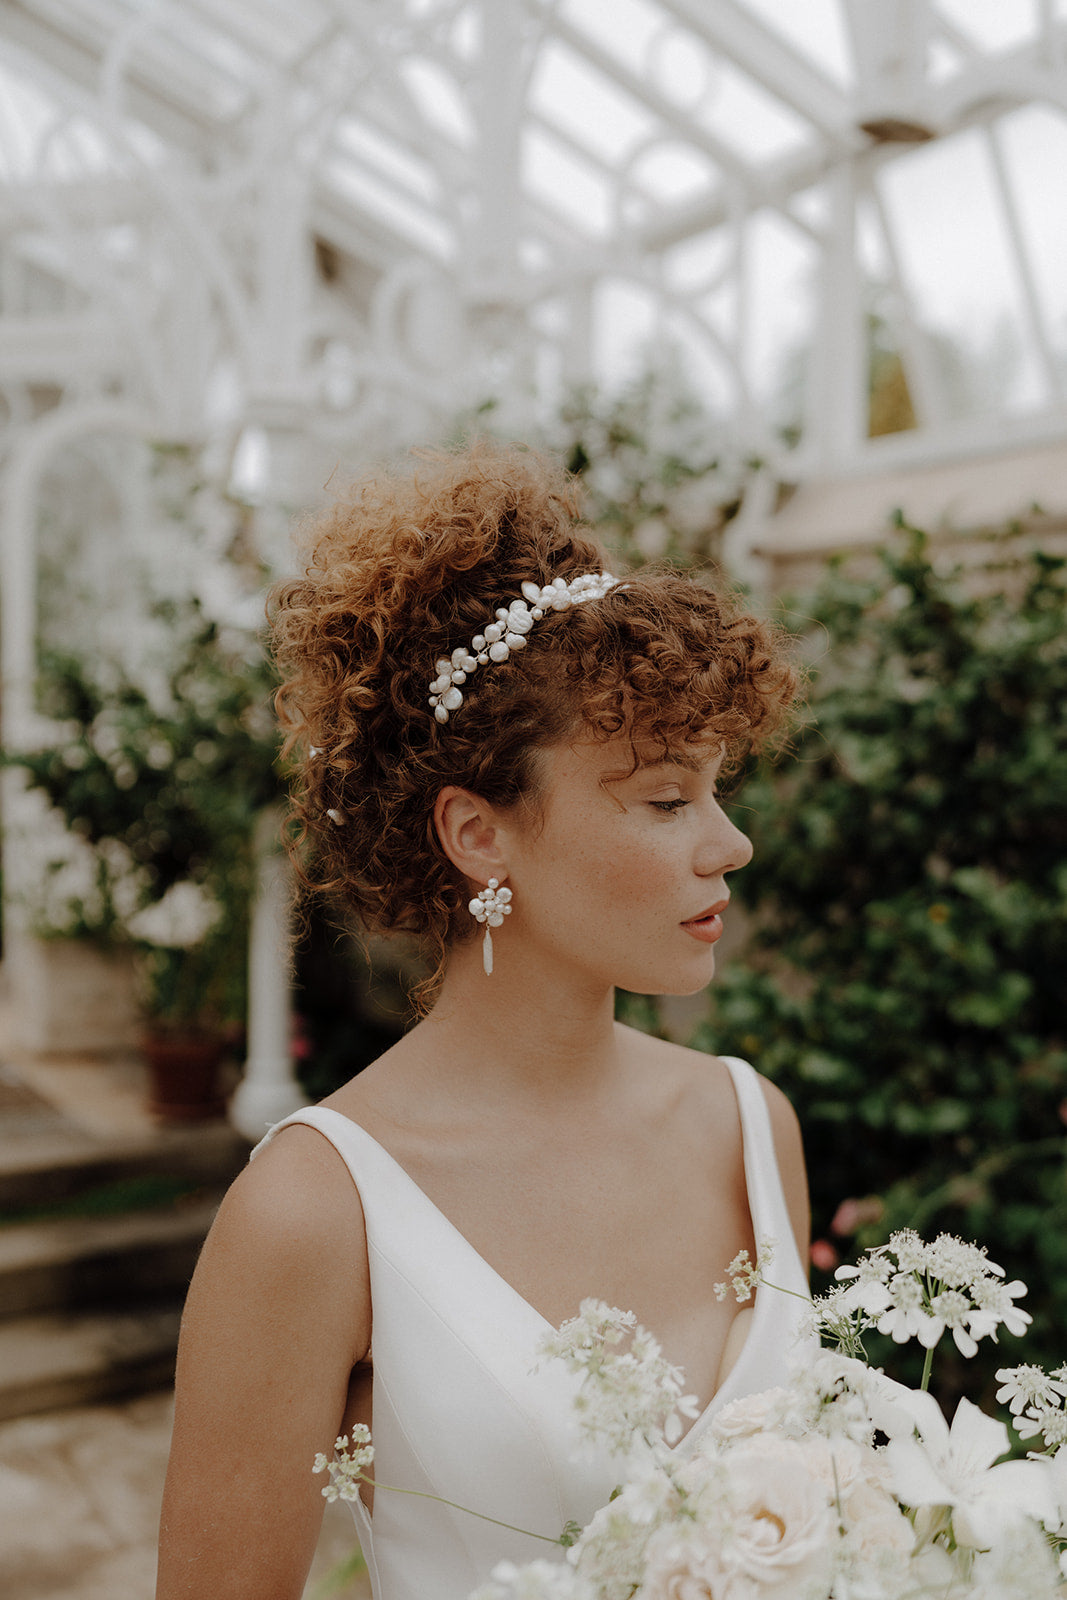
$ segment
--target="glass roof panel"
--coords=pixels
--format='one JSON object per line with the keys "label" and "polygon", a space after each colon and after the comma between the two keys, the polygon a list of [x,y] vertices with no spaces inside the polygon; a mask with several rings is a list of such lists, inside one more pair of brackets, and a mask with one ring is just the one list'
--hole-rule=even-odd
{"label": "glass roof panel", "polygon": [[529,106],[534,113],[542,113],[602,160],[615,165],[624,164],[635,146],[649,136],[656,124],[653,115],[613,83],[608,77],[561,42],[549,40],[538,54],[529,91]]}
{"label": "glass roof panel", "polygon": [[423,117],[455,144],[468,148],[475,142],[476,133],[469,104],[452,73],[439,62],[420,55],[404,59],[398,66],[398,73],[410,92],[414,103]]}
{"label": "glass roof panel", "polygon": [[700,124],[732,146],[740,158],[768,161],[798,148],[811,141],[812,131],[802,118],[728,61],[720,61],[712,93],[697,115]]}
{"label": "glass roof panel", "polygon": [[590,238],[607,233],[612,221],[612,196],[608,183],[589,161],[584,160],[545,128],[529,125],[522,133],[521,171],[532,195],[569,227]]}
{"label": "glass roof panel", "polygon": [[[1064,219],[1064,176],[1067,172],[1067,114],[1047,106],[1028,106],[1005,117],[1001,124],[1003,148],[1010,173],[1013,200],[1018,212],[1037,292],[1044,309],[1049,335],[1062,353],[1067,351],[1067,230]],[[1036,152],[1041,152],[1043,159],[1036,159]]]}
{"label": "glass roof panel", "polygon": [[613,0],[611,11],[612,24],[605,29],[603,0],[562,0],[557,11],[561,20],[571,22],[582,34],[595,41],[613,58],[636,74],[643,75],[646,67],[649,48],[665,24],[661,8],[651,0]]}
{"label": "glass roof panel", "polygon": [[937,0],[937,8],[956,28],[978,48],[1000,50],[1014,46],[1032,38],[1037,28],[1039,16],[1037,0]]}
{"label": "glass roof panel", "polygon": [[[1022,317],[1020,283],[1003,214],[998,202],[987,148],[979,130],[970,130],[915,151],[882,172],[882,186],[908,280],[932,324],[962,352],[1000,352],[1001,362],[995,373],[990,370],[980,398],[983,411],[1004,403],[1016,406],[1032,403],[1041,390],[1033,351]],[[946,191],[954,195],[951,212],[943,205]],[[993,378],[1001,387],[999,395],[992,390]],[[981,274],[975,274],[974,263],[981,262]]]}
{"label": "glass roof panel", "polygon": [[844,87],[855,82],[855,70],[841,6],[837,0],[795,0],[790,4],[782,4],[780,0],[741,0],[744,6],[758,16],[775,33],[788,40],[789,44]]}

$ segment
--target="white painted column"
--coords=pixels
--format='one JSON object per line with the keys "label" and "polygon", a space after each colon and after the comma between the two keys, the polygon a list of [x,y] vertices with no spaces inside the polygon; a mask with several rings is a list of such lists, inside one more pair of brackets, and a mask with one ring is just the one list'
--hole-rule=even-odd
{"label": "white painted column", "polygon": [[[307,500],[306,474],[309,451],[303,374],[312,295],[311,244],[308,216],[309,174],[306,163],[284,149],[280,132],[291,110],[282,92],[266,105],[261,156],[266,157],[255,192],[255,297],[250,318],[257,333],[246,373],[248,420],[263,429],[267,444],[266,481],[256,520],[256,541],[260,555],[277,575],[291,567],[289,519]],[[292,977],[291,874],[280,840],[281,812],[273,809],[262,816],[257,832],[257,885],[249,932],[247,1046],[244,1076],[230,1104],[230,1121],[247,1138],[258,1141],[269,1126],[307,1103],[292,1066]]]}
{"label": "white painted column", "polygon": [[852,159],[844,159],[828,179],[830,205],[818,285],[818,306],[805,404],[803,455],[811,471],[830,474],[851,461],[867,435],[868,374],[867,342],[856,252],[856,187]]}
{"label": "white painted column", "polygon": [[291,884],[288,863],[279,838],[280,814],[273,809],[261,818],[256,841],[259,858],[256,891],[251,918],[248,983],[249,989],[247,1057],[244,1076],[232,1099],[229,1113],[232,1124],[246,1137],[257,1142],[270,1126],[307,1103],[292,1070],[290,982],[291,916]]}

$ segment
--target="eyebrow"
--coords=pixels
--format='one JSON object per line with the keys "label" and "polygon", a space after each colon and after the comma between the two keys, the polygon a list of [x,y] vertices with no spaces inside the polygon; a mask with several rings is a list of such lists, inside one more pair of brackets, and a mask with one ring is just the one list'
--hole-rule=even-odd
{"label": "eyebrow", "polygon": [[623,769],[605,774],[603,781],[610,782],[617,782],[667,769],[678,768],[693,772],[700,772],[713,763],[680,753],[678,755],[664,758],[654,762],[641,762],[636,767]]}

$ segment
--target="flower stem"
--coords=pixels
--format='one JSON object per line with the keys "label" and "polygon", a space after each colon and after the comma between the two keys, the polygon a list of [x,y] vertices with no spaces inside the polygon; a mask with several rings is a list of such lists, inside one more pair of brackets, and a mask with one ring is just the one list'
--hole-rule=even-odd
{"label": "flower stem", "polygon": [[929,1386],[934,1349],[932,1346],[926,1349],[922,1375],[920,1385],[920,1390],[926,1392]]}
{"label": "flower stem", "polygon": [[555,1545],[561,1545],[561,1539],[539,1534],[470,1509],[443,1497],[426,1491],[421,1491],[384,1484],[361,1474],[361,1480],[376,1490],[380,1490],[411,1495],[431,1500],[511,1531]]}
{"label": "flower stem", "polygon": [[793,1297],[810,1304],[811,1298],[809,1295],[772,1283],[761,1275],[758,1279],[759,1287],[764,1287]]}

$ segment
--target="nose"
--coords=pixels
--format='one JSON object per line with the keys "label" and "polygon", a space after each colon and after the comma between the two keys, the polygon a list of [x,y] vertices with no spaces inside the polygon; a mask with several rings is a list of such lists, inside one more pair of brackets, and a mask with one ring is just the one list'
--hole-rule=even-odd
{"label": "nose", "polygon": [[716,802],[701,844],[696,867],[698,875],[711,877],[744,867],[752,859],[753,849],[750,839],[733,822]]}

